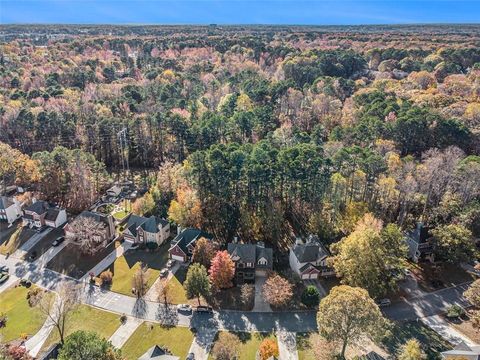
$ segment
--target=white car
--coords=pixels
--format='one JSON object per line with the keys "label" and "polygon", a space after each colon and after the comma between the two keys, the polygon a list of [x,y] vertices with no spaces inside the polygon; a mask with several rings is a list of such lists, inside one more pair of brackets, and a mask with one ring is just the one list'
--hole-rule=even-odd
{"label": "white car", "polygon": [[192,312],[192,307],[190,305],[186,304],[179,304],[178,306],[177,304],[177,309],[179,312],[183,312],[190,313]]}
{"label": "white car", "polygon": [[391,300],[387,298],[383,298],[385,299],[381,299],[378,301],[378,305],[381,307],[385,307],[391,305]]}
{"label": "white car", "polygon": [[175,262],[175,260],[173,259],[169,259],[171,260],[168,260],[167,264],[167,268],[170,268],[174,266]]}
{"label": "white car", "polygon": [[169,272],[169,270],[167,269],[162,269],[160,272],[160,276],[163,277],[167,277]]}

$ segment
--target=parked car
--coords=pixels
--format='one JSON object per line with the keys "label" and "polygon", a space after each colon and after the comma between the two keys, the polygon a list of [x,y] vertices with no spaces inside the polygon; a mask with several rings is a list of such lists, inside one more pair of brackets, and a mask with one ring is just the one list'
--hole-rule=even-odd
{"label": "parked car", "polygon": [[9,272],[9,268],[5,265],[1,265],[3,266],[0,266],[0,273],[7,273]]}
{"label": "parked car", "polygon": [[197,306],[195,309],[196,312],[201,313],[213,313],[213,308],[208,306]]}
{"label": "parked car", "polygon": [[192,311],[192,307],[190,305],[186,304],[180,304],[177,306],[177,310],[180,312],[191,313]]}
{"label": "parked car", "polygon": [[61,236],[59,237],[52,242],[52,246],[57,247],[55,246],[59,246],[62,243],[64,242],[65,238],[64,236]]}
{"label": "parked car", "polygon": [[194,360],[195,358],[194,353],[189,353],[186,358],[186,360]]}
{"label": "parked car", "polygon": [[385,299],[381,299],[378,301],[378,305],[381,307],[385,307],[391,305],[391,300],[387,298],[383,298]]}
{"label": "parked car", "polygon": [[47,227],[48,226],[44,225],[40,227],[35,230],[37,233],[40,233],[47,229]]}
{"label": "parked car", "polygon": [[167,268],[169,268],[173,267],[176,261],[173,259],[169,259],[171,260],[168,260],[167,264]]}
{"label": "parked car", "polygon": [[160,276],[163,277],[164,277],[168,276],[169,270],[167,269],[162,269],[160,272]]}
{"label": "parked car", "polygon": [[28,256],[30,257],[28,257],[30,261],[36,260],[34,259],[37,257],[37,253],[36,251],[32,251],[32,253]]}
{"label": "parked car", "polygon": [[4,273],[0,274],[0,284],[1,284],[5,283],[9,278],[11,276],[7,273]]}

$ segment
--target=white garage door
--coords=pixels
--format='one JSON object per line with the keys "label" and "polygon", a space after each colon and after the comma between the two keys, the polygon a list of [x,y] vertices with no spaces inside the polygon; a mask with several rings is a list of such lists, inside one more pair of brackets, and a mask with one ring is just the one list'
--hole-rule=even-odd
{"label": "white garage door", "polygon": [[182,256],[174,255],[172,255],[172,259],[178,261],[183,262],[184,260]]}

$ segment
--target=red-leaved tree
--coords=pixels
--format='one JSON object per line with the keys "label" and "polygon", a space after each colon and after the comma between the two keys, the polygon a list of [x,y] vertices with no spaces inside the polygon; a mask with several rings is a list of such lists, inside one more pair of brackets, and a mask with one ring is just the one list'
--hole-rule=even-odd
{"label": "red-leaved tree", "polygon": [[233,286],[232,282],[235,272],[235,264],[226,250],[222,251],[218,251],[215,255],[211,261],[211,266],[209,270],[210,280],[213,285],[218,288],[221,289],[229,288]]}

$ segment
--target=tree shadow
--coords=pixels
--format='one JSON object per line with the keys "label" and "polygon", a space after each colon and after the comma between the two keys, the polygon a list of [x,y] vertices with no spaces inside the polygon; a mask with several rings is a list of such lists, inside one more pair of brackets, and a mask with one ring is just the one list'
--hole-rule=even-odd
{"label": "tree shadow", "polygon": [[146,314],[147,308],[145,300],[142,298],[137,298],[137,299],[132,310],[132,314],[136,317],[140,318],[144,318]]}
{"label": "tree shadow", "polygon": [[175,327],[178,323],[179,319],[178,318],[178,314],[175,307],[170,305],[165,306],[165,304],[159,304],[155,315],[156,319],[160,322],[161,326],[166,327]]}

